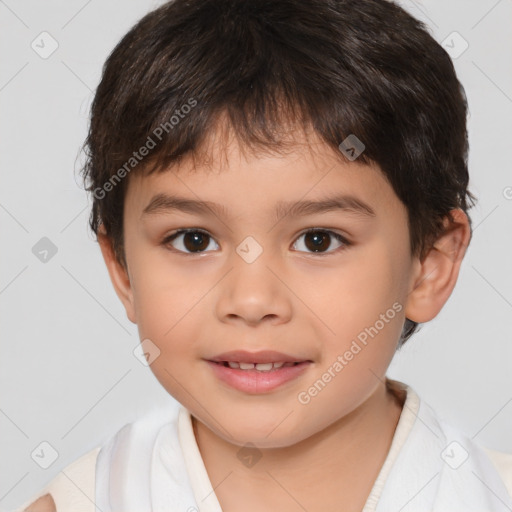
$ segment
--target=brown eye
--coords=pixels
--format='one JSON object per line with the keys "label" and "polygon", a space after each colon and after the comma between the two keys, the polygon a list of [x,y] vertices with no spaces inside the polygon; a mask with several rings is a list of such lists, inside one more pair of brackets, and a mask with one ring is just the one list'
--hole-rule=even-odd
{"label": "brown eye", "polygon": [[[299,238],[304,237],[304,241],[303,245],[307,251],[315,253],[335,252],[337,249],[341,249],[345,246],[349,245],[346,239],[333,231],[316,229],[317,230],[310,230],[301,234]],[[332,238],[334,238],[339,245],[332,250],[326,251],[332,247]]]}
{"label": "brown eye", "polygon": [[204,252],[210,246],[210,242],[213,240],[209,234],[200,230],[195,230],[191,229],[189,230],[181,230],[168,237],[163,241],[164,245],[172,245],[172,247],[178,251],[188,253],[199,253]]}

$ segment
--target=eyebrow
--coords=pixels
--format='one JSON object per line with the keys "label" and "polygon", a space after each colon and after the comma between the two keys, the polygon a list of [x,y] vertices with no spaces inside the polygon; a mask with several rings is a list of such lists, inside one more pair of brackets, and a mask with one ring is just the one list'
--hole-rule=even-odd
{"label": "eyebrow", "polygon": [[[317,200],[303,200],[295,202],[278,201],[274,211],[276,220],[287,215],[297,217],[339,210],[367,217],[375,217],[375,212],[370,205],[351,195],[338,195]],[[145,216],[176,211],[194,214],[213,214],[220,217],[229,218],[229,213],[224,205],[208,201],[202,201],[161,193],[157,193],[150,201],[142,212],[141,218]]]}

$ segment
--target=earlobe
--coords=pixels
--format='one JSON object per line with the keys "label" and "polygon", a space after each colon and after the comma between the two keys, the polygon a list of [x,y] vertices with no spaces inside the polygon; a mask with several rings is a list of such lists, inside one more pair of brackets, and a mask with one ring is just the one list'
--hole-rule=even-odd
{"label": "earlobe", "polygon": [[113,249],[111,240],[106,234],[104,226],[100,224],[97,235],[98,242],[114,288],[117,295],[123,304],[125,308],[128,318],[132,323],[136,323],[135,312],[132,287],[130,282],[130,278],[127,270],[118,260]]}
{"label": "earlobe", "polygon": [[417,270],[414,275],[412,285],[406,301],[405,316],[414,322],[423,323],[432,320],[440,311],[450,296],[455,286],[459,274],[460,266],[470,240],[471,232],[468,217],[461,209],[453,209],[451,213],[453,220],[445,217],[445,229],[435,242],[430,250],[421,262],[417,261]]}

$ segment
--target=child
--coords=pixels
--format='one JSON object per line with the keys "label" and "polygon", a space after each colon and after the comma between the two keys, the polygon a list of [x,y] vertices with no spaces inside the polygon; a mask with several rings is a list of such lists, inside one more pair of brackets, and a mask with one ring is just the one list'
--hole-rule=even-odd
{"label": "child", "polygon": [[93,105],[84,178],[94,199],[90,223],[97,236],[115,290],[138,331],[148,364],[164,388],[181,404],[177,412],[159,411],[127,425],[103,445],[83,456],[54,479],[26,510],[68,512],[229,512],[248,511],[439,512],[512,510],[512,455],[486,450],[443,421],[408,385],[385,377],[394,354],[421,324],[435,318],[452,292],[472,232],[467,212],[475,198],[468,192],[466,101],[449,56],[419,22],[388,0],[174,0],[144,17],[120,42],[107,61]]}

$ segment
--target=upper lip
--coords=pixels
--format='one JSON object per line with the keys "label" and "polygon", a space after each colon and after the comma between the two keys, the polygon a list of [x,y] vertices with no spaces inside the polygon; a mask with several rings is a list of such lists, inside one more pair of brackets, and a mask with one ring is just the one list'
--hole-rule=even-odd
{"label": "upper lip", "polygon": [[255,363],[285,362],[298,362],[309,361],[309,360],[272,350],[266,350],[255,352],[250,352],[242,350],[237,350],[233,351],[225,352],[207,360],[209,361],[220,362],[232,362]]}

